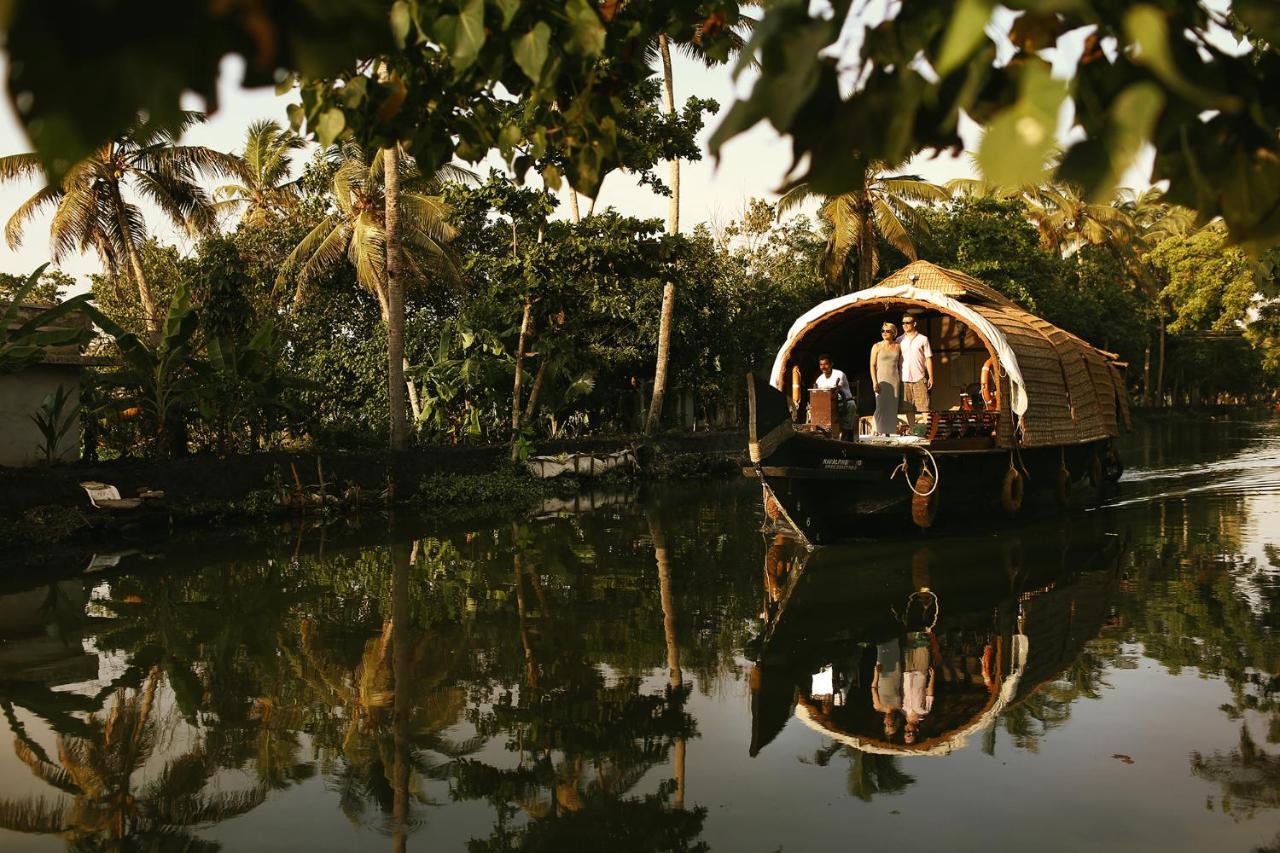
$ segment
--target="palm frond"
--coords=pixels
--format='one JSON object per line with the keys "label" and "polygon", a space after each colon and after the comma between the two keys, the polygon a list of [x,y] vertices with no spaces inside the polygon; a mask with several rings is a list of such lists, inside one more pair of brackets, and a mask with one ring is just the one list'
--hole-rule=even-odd
{"label": "palm frond", "polygon": [[[61,198],[50,225],[51,256],[57,261],[83,248],[86,237],[104,227],[99,220],[101,212],[96,196],[90,188],[75,187]],[[12,217],[9,226],[14,224]],[[5,235],[9,236],[8,226]]]}
{"label": "palm frond", "polygon": [[126,202],[118,213],[113,208],[110,201],[100,199],[97,219],[102,224],[105,234],[119,257],[127,258],[130,247],[140,247],[147,239],[145,224],[141,211],[136,205]]}
{"label": "palm frond", "polygon": [[847,196],[840,196],[828,202],[822,209],[822,214],[831,224],[831,231],[824,251],[823,266],[828,279],[834,281],[843,272],[851,252],[861,245],[864,227],[863,216]]}
{"label": "palm frond", "polygon": [[42,781],[57,789],[73,796],[81,794],[82,790],[75,783],[66,769],[38,756],[30,747],[18,740],[13,747],[17,757],[30,768],[33,774]]}
{"label": "palm frond", "polygon": [[431,178],[436,185],[452,182],[468,186],[480,184],[480,178],[474,171],[452,163],[448,163],[440,166]]}
{"label": "palm frond", "polygon": [[352,235],[348,252],[348,256],[356,271],[357,280],[368,290],[381,298],[385,280],[385,259],[386,255],[384,225],[379,219],[366,212],[357,217],[352,224]]}
{"label": "palm frond", "polygon": [[439,244],[452,239],[457,232],[449,222],[450,209],[441,197],[409,193],[399,195],[399,208],[406,235],[413,234],[413,239],[420,240],[423,247],[439,249]]}
{"label": "palm frond", "polygon": [[139,120],[120,137],[121,144],[139,149],[144,149],[175,144],[189,129],[207,121],[207,115],[198,111],[183,111],[171,120],[162,122],[151,119]]}
{"label": "palm frond", "polygon": [[211,232],[217,225],[212,202],[207,193],[199,185],[161,170],[153,171],[139,169],[133,172],[134,187],[153,202],[174,224],[185,229],[192,236]]}
{"label": "palm frond", "polygon": [[940,202],[949,199],[949,194],[945,188],[911,175],[899,175],[888,177],[882,177],[875,180],[872,186],[872,191],[886,193],[906,201],[929,202]]}
{"label": "palm frond", "polygon": [[778,200],[776,210],[776,218],[781,219],[783,215],[802,205],[810,199],[821,196],[813,191],[807,183],[800,183],[791,188]]}
{"label": "palm frond", "polygon": [[8,181],[35,178],[41,178],[45,176],[41,162],[34,153],[21,153],[0,157],[0,181]]}
{"label": "palm frond", "polygon": [[911,260],[916,260],[917,256],[915,243],[907,227],[900,217],[899,212],[885,198],[877,196],[872,201],[876,227],[888,243]]}
{"label": "palm frond", "polygon": [[24,800],[0,800],[0,828],[15,832],[30,834],[59,834],[69,829],[67,806],[49,802],[42,798],[31,798]]}
{"label": "palm frond", "polygon": [[59,188],[50,187],[46,186],[35,193],[19,206],[7,221],[5,228],[6,243],[15,250],[22,242],[24,229],[27,223],[47,208],[55,205],[61,200],[62,192]]}
{"label": "palm frond", "polygon": [[255,788],[248,791],[225,793],[198,798],[192,801],[182,815],[182,825],[194,825],[210,823],[218,823],[245,814],[265,802],[267,792],[265,788]]}
{"label": "palm frond", "polygon": [[[305,285],[309,283],[312,277],[333,263],[331,258],[316,258],[317,250],[332,239],[341,241],[342,237],[334,237],[335,233],[343,230],[344,226],[334,215],[330,215],[315,226],[291,252],[282,265],[276,281],[277,289],[291,277],[297,277],[296,301],[301,299]],[[339,258],[345,249],[343,245],[338,251]]]}

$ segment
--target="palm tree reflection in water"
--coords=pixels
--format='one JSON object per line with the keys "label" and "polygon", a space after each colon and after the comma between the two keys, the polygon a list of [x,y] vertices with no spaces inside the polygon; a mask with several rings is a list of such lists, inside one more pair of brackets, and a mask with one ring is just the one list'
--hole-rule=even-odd
{"label": "palm tree reflection in water", "polygon": [[52,801],[43,797],[0,801],[0,827],[18,832],[61,835],[72,849],[217,850],[219,845],[197,838],[191,830],[248,812],[266,799],[262,788],[239,792],[211,794],[204,790],[219,767],[200,747],[167,761],[157,776],[139,786],[134,779],[151,758],[157,743],[157,724],[153,717],[159,672],[153,668],[141,690],[118,689],[114,694],[109,712],[89,717],[87,736],[59,735],[57,763],[41,756],[20,740],[15,740],[15,751],[36,777],[67,796]]}

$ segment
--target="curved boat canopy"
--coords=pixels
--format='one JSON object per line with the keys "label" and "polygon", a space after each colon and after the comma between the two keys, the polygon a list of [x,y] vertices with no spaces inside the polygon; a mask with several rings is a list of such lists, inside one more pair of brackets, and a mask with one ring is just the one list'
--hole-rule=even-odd
{"label": "curved boat canopy", "polygon": [[955,405],[962,387],[978,380],[978,365],[988,356],[996,357],[1002,369],[1000,444],[1033,447],[1081,444],[1113,437],[1130,426],[1127,391],[1114,356],[1032,314],[997,291],[970,276],[918,260],[882,280],[879,285],[822,302],[796,320],[775,359],[770,375],[771,385],[785,392],[795,370],[805,382],[816,369],[817,354],[830,351],[853,380],[862,376],[864,368],[848,369],[868,356],[879,322],[898,319],[893,312],[909,311],[925,320],[943,388],[935,388],[936,404]]}
{"label": "curved boat canopy", "polygon": [[901,301],[931,305],[969,325],[983,340],[998,359],[1010,382],[1012,411],[1021,417],[1027,410],[1027,394],[1016,354],[1001,331],[971,307],[944,293],[909,284],[882,285],[824,301],[797,319],[789,331],[787,340],[777,354],[771,373],[771,384],[780,390],[784,387],[788,360],[797,343],[820,322],[855,305],[868,302]]}

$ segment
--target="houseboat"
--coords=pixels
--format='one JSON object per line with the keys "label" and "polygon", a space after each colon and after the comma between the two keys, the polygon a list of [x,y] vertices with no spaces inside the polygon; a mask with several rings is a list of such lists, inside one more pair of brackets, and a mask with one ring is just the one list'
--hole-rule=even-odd
{"label": "houseboat", "polygon": [[[965,274],[917,260],[870,288],[824,301],[795,321],[767,377],[749,376],[749,472],[762,482],[766,513],[812,546],[868,531],[870,519],[901,507],[919,527],[930,527],[947,508],[989,502],[1013,516],[1021,512],[1027,489],[1050,490],[1065,504],[1073,485],[1087,478],[1096,489],[1119,478],[1122,468],[1114,440],[1131,426],[1129,401],[1119,359],[1036,316],[994,289]],[[929,410],[915,418],[901,414],[894,434],[872,435],[875,402],[868,366],[870,348],[887,322],[897,324],[908,314],[931,343],[934,379]],[[823,354],[848,375],[853,398],[841,415],[834,391],[814,388]],[[998,375],[991,404],[984,404],[978,389],[984,364]]]}

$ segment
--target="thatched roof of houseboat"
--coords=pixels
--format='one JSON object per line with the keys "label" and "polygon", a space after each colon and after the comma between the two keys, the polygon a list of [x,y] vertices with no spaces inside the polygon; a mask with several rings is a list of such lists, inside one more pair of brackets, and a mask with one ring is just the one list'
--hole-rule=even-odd
{"label": "thatched roof of houseboat", "polygon": [[[1020,446],[1031,447],[1085,443],[1119,435],[1121,424],[1130,427],[1127,392],[1114,356],[1032,314],[1002,294],[970,276],[918,260],[882,280],[876,287],[824,301],[796,321],[777,356],[771,376],[773,386],[783,389],[793,350],[808,338],[829,335],[842,321],[889,305],[916,306],[949,314],[972,328],[992,355],[997,355],[1007,379],[1002,379],[1005,400],[1009,400],[999,432],[1002,443],[1011,443],[1015,433]],[[1019,416],[1016,433],[1011,415]]]}

